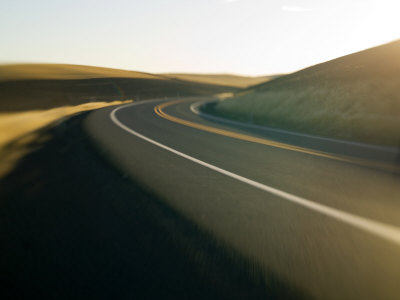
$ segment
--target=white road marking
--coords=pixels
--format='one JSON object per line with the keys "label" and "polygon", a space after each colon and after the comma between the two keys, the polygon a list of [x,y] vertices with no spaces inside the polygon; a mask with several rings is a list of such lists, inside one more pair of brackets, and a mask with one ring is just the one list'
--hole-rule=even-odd
{"label": "white road marking", "polygon": [[[400,246],[400,228],[392,225],[386,224],[359,216],[312,201],[283,191],[261,183],[252,180],[231,172],[205,162],[178,151],[149,138],[131,129],[119,121],[116,116],[117,111],[127,107],[143,104],[143,101],[142,103],[135,103],[121,106],[113,110],[110,114],[111,120],[118,126],[129,133],[161,148],[210,169],[242,182],[259,189],[274,195],[291,202],[328,216],[334,219],[338,220],[375,235],[379,237],[394,243]],[[148,101],[144,103],[150,103]]]}

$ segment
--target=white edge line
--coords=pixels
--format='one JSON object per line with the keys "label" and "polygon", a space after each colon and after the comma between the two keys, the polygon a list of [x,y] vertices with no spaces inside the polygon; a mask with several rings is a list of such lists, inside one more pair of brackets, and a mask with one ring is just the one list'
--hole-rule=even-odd
{"label": "white edge line", "polygon": [[203,112],[199,110],[199,106],[204,104],[214,102],[218,102],[215,100],[209,100],[205,101],[202,101],[191,104],[190,109],[194,114],[201,116],[208,119],[217,121],[222,122],[228,124],[236,125],[250,128],[263,130],[273,132],[286,134],[296,136],[304,137],[317,140],[321,140],[355,146],[363,148],[367,148],[380,151],[386,152],[392,154],[398,154],[398,149],[393,147],[388,147],[363,143],[349,141],[319,136],[302,133],[296,132],[264,126],[253,124],[246,123],[238,121],[231,120],[223,117],[214,116]]}
{"label": "white edge line", "polygon": [[351,225],[357,228],[373,234],[396,244],[400,246],[400,228],[355,215],[321,204],[306,199],[277,189],[241,176],[200,160],[178,151],[151,139],[131,129],[119,121],[116,116],[116,112],[120,109],[150,102],[148,101],[121,106],[113,110],[110,114],[111,120],[118,126],[129,133],[161,148],[198,164],[249,185],[274,195],[291,202],[328,216],[347,224]]}

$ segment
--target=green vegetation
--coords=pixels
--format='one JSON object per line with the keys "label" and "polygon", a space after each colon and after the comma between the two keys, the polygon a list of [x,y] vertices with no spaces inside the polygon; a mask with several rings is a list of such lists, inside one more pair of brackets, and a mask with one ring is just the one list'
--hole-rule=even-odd
{"label": "green vegetation", "polygon": [[400,40],[391,43],[346,56],[299,71],[295,73],[277,78],[268,82],[236,93],[233,98],[203,108],[208,112],[238,120],[263,125],[318,135],[398,147],[400,143]]}

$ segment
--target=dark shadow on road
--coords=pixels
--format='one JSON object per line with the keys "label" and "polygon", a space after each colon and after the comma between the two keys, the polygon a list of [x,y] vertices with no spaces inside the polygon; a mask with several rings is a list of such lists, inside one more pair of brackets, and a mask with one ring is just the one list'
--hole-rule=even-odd
{"label": "dark shadow on road", "polygon": [[92,147],[81,128],[83,114],[65,121],[53,128],[44,130],[41,135],[50,135],[51,139],[26,156],[8,176],[0,181],[0,234],[1,238],[0,255],[0,299],[28,298],[33,299],[282,299],[297,299],[310,298],[277,276],[262,271],[255,265],[213,239],[208,233],[201,230],[144,190],[112,168]]}

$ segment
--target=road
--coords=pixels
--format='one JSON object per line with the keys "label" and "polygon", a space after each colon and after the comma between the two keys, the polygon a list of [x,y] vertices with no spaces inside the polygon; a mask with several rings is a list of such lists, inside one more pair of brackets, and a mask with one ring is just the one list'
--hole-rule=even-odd
{"label": "road", "polygon": [[[359,157],[346,156],[342,146],[329,141],[308,142],[306,138],[293,137],[284,133],[264,131],[212,121],[192,112],[190,106],[200,99],[191,99],[182,101],[151,101],[93,112],[86,120],[86,128],[95,143],[117,167],[148,190],[164,199],[165,203],[232,249],[248,258],[258,268],[262,268],[266,283],[272,275],[286,280],[312,298],[321,299],[400,299],[400,256],[400,187],[397,169],[386,162],[359,159],[370,150],[349,150],[352,154],[360,152]],[[394,154],[388,158],[395,159]]]}

